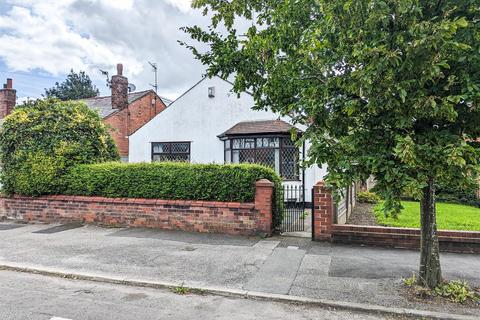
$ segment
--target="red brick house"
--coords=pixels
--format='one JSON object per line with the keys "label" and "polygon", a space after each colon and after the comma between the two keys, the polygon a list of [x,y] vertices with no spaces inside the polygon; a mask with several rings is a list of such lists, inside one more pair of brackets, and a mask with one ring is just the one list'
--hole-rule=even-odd
{"label": "red brick house", "polygon": [[128,79],[123,76],[123,65],[117,64],[117,75],[112,76],[111,83],[111,96],[97,97],[82,100],[89,108],[98,112],[105,122],[110,128],[112,137],[117,145],[122,161],[128,161],[129,143],[129,136],[135,132],[159,113],[163,111],[171,101],[159,96],[152,90],[129,93],[128,83]]}
{"label": "red brick house", "polygon": [[[95,97],[81,100],[91,109],[97,111],[103,119],[104,122],[110,127],[111,135],[117,145],[122,161],[128,161],[129,143],[129,136],[135,132],[159,113],[163,111],[171,101],[165,98],[158,96],[153,90],[149,90],[129,93],[128,83],[128,79],[123,76],[123,65],[117,64],[117,75],[112,76],[111,83],[111,96],[99,97]],[[13,83],[12,79],[7,79],[7,81],[0,90],[0,124],[7,115],[11,113],[16,104],[16,91],[13,87]]]}

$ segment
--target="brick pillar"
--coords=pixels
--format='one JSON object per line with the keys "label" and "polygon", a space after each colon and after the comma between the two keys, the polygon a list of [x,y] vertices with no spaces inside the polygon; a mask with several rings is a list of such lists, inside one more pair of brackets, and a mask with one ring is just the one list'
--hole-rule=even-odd
{"label": "brick pillar", "polygon": [[0,221],[2,221],[6,219],[7,218],[6,209],[5,199],[2,197],[0,197]]}
{"label": "brick pillar", "polygon": [[314,203],[313,221],[314,225],[312,227],[314,228],[313,233],[313,240],[326,241],[330,241],[333,221],[333,216],[334,212],[332,192],[326,187],[324,182],[320,180],[314,187],[313,201]]}
{"label": "brick pillar", "polygon": [[263,179],[256,182],[255,203],[255,208],[258,212],[259,216],[257,224],[257,230],[268,235],[268,236],[272,235],[272,228],[273,208],[272,204],[274,185],[273,183],[266,179]]}

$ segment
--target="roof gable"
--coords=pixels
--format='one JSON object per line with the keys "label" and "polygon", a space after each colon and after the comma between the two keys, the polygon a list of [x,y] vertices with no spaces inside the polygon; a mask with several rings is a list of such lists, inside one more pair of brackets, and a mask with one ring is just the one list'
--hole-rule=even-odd
{"label": "roof gable", "polygon": [[[79,100],[87,105],[90,109],[97,111],[102,118],[106,118],[120,110],[112,108],[111,100],[111,96],[104,96],[102,97],[96,97],[84,99]],[[156,94],[153,90],[145,90],[147,91],[134,92],[128,94],[128,101],[129,105],[141,98],[151,93]],[[158,96],[167,107],[171,102],[171,100]]]}

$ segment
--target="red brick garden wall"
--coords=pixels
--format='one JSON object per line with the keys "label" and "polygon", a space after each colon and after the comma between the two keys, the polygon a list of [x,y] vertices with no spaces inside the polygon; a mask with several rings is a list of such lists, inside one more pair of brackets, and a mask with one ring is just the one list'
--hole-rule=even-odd
{"label": "red brick garden wall", "polygon": [[[332,225],[332,242],[348,244],[357,244],[389,247],[419,250],[420,244],[420,230],[412,228],[399,228],[375,226],[339,225]],[[480,232],[462,231],[443,231],[438,231],[439,242],[441,251],[451,252],[480,253]]]}
{"label": "red brick garden wall", "polygon": [[57,223],[77,222],[116,227],[137,227],[154,228],[166,230],[180,230],[192,232],[219,233],[238,235],[245,235],[272,234],[272,204],[273,184],[267,180],[257,181],[256,187],[255,202],[251,203],[225,202],[191,201],[144,199],[120,199],[97,197],[63,196],[45,196],[37,198],[22,197],[18,196],[0,198],[0,217],[22,220],[26,222]]}
{"label": "red brick garden wall", "polygon": [[[312,230],[314,240],[323,241],[330,241],[336,243],[380,246],[389,247],[411,249],[419,249],[420,243],[420,229],[368,226],[346,225],[333,224],[333,220],[334,209],[332,195],[331,191],[326,188],[323,182],[319,182],[314,188],[314,212]],[[456,252],[480,253],[480,232],[464,231],[438,231],[440,247],[441,251]]]}

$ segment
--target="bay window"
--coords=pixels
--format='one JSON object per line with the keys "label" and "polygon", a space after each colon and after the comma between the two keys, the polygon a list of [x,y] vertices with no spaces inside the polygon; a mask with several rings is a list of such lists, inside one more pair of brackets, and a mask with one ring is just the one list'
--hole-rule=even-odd
{"label": "bay window", "polygon": [[273,169],[285,180],[299,180],[299,149],[291,139],[289,135],[284,135],[280,136],[257,136],[228,138],[224,141],[225,147],[225,163],[253,163],[265,165]]}

